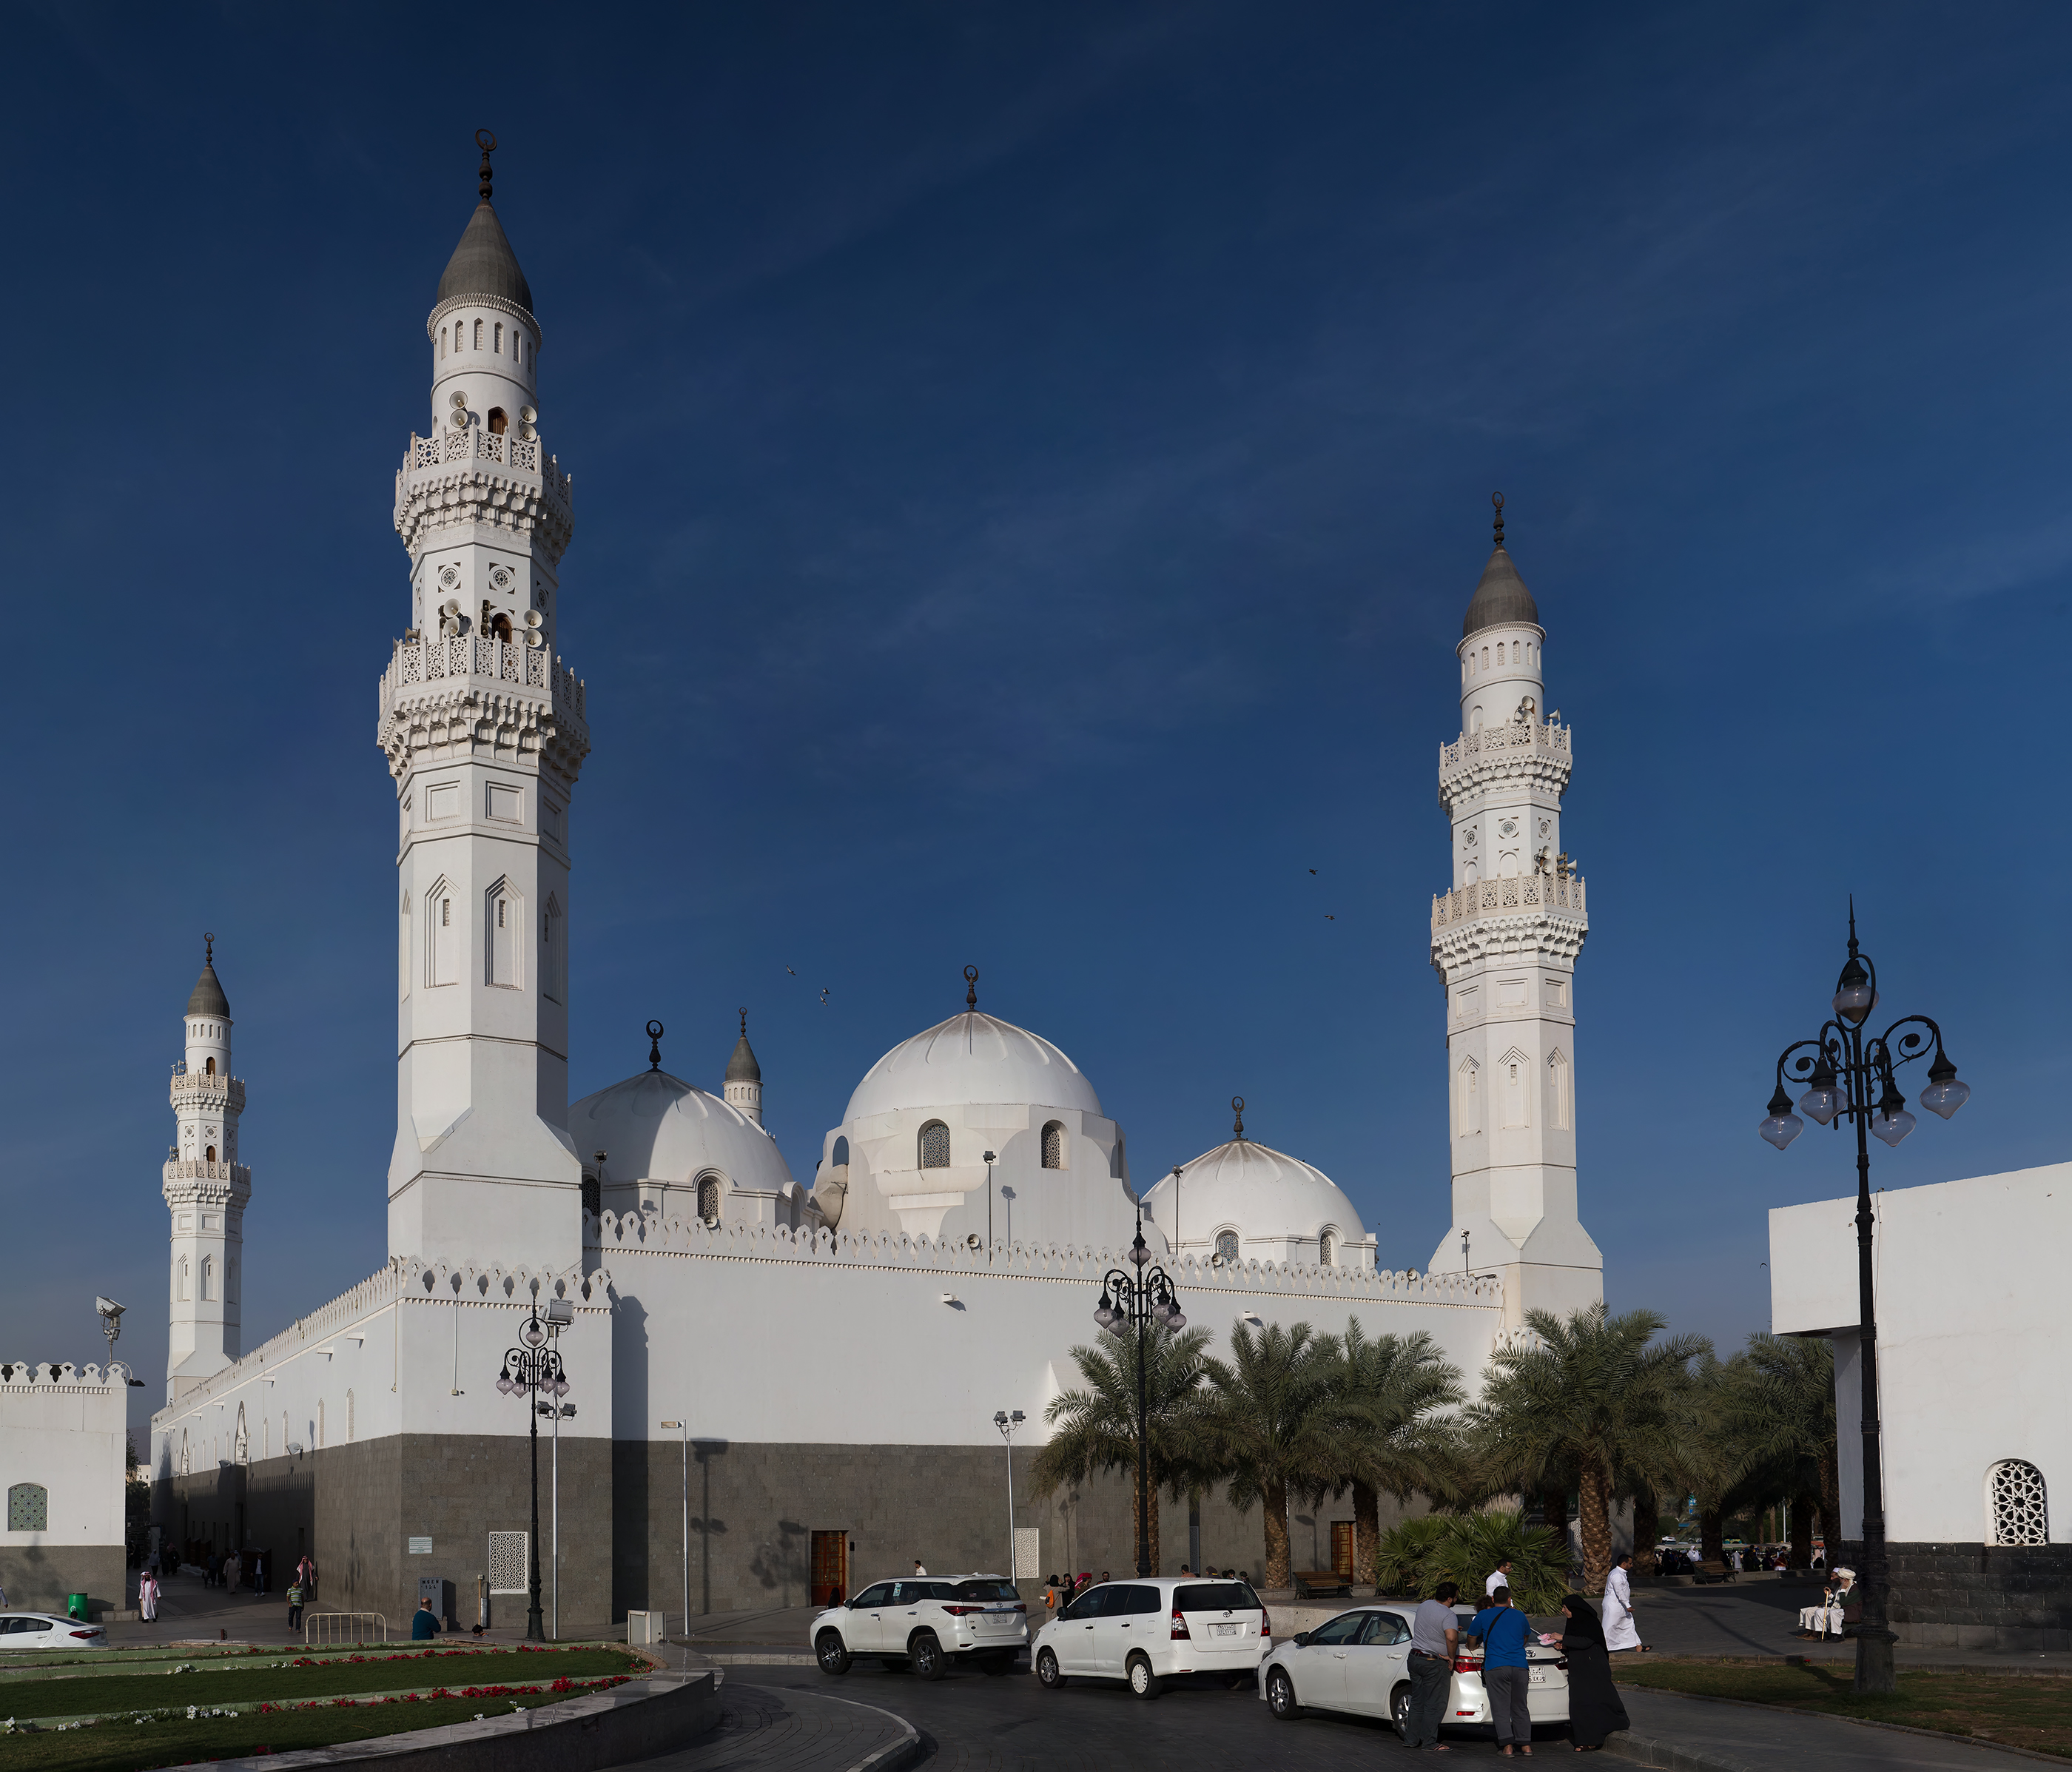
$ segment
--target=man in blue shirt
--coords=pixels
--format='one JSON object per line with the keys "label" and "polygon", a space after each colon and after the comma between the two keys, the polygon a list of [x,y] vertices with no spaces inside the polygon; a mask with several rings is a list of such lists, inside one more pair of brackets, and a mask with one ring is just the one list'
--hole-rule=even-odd
{"label": "man in blue shirt", "polygon": [[1490,1597],[1490,1604],[1476,1615],[1468,1627],[1468,1636],[1482,1640],[1485,1650],[1482,1678],[1488,1696],[1500,1753],[1511,1756],[1515,1743],[1519,1753],[1531,1754],[1531,1726],[1527,1708],[1529,1683],[1527,1646],[1531,1635],[1529,1619],[1523,1610],[1512,1605],[1509,1586],[1498,1586]]}

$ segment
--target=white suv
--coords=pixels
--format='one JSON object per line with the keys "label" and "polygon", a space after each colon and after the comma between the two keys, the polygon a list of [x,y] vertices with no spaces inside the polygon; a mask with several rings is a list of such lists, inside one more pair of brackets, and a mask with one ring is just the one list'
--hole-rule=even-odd
{"label": "white suv", "polygon": [[1033,1668],[1043,1687],[1054,1691],[1074,1675],[1126,1679],[1137,1697],[1156,1698],[1166,1678],[1194,1673],[1231,1675],[1249,1683],[1262,1655],[1271,1646],[1270,1619],[1255,1592],[1244,1580],[1207,1577],[1157,1577],[1104,1584],[1086,1591],[1038,1632],[1032,1646]]}
{"label": "white suv", "polygon": [[1026,1609],[1013,1581],[999,1575],[976,1574],[948,1579],[920,1577],[875,1583],[845,1603],[830,1607],[815,1617],[808,1637],[823,1672],[834,1676],[846,1673],[857,1657],[882,1657],[887,1665],[906,1665],[923,1679],[939,1679],[952,1661],[976,1663],[989,1675],[1010,1673],[1016,1655],[1028,1644]]}

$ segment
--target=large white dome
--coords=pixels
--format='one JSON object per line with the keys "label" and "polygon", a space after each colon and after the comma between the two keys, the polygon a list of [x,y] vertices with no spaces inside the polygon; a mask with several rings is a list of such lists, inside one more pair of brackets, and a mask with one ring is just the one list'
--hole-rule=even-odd
{"label": "large white dome", "polygon": [[1009,1104],[1072,1108],[1102,1117],[1100,1101],[1090,1083],[1068,1057],[1047,1040],[998,1018],[974,1011],[955,1016],[894,1047],[872,1067],[854,1090],[845,1116],[845,1123],[904,1109]]}
{"label": "large white dome", "polygon": [[586,1160],[598,1148],[606,1152],[606,1175],[614,1185],[643,1178],[685,1183],[709,1171],[722,1172],[737,1188],[775,1192],[791,1182],[791,1171],[776,1144],[762,1127],[725,1101],[658,1069],[637,1074],[578,1102],[569,1109],[569,1127],[578,1153]]}
{"label": "large white dome", "polygon": [[[1330,1177],[1310,1164],[1248,1139],[1238,1138],[1211,1150],[1182,1166],[1177,1201],[1178,1240],[1182,1248],[1211,1247],[1219,1230],[1235,1229],[1247,1258],[1254,1252],[1244,1247],[1260,1239],[1314,1245],[1326,1230],[1334,1234],[1340,1247],[1365,1241],[1367,1232],[1349,1199]],[[1145,1196],[1146,1214],[1171,1237],[1175,1229],[1175,1180],[1168,1173]]]}

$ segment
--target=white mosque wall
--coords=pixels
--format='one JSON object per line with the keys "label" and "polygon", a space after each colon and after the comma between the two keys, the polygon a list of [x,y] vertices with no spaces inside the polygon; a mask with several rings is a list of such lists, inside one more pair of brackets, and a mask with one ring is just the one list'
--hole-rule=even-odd
{"label": "white mosque wall", "polygon": [[[1071,1348],[1100,1343],[1093,1316],[1104,1273],[1125,1263],[1121,1251],[1038,1250],[1021,1244],[986,1250],[902,1236],[850,1236],[604,1214],[594,1228],[616,1301],[615,1434],[621,1441],[676,1439],[662,1420],[688,1421],[692,1437],[747,1444],[997,1446],[994,1411],[1022,1410],[1026,1444],[1043,1439],[1042,1411],[1054,1395],[1079,1383]],[[1502,1288],[1494,1280],[1248,1263],[1218,1269],[1189,1259],[1170,1270],[1190,1325],[1207,1328],[1219,1354],[1243,1317],[1338,1333],[1355,1317],[1371,1335],[1425,1331],[1474,1388],[1502,1326]]]}
{"label": "white mosque wall", "polygon": [[0,1365],[0,1482],[7,1512],[0,1518],[0,1583],[15,1606],[62,1607],[68,1593],[86,1593],[95,1612],[121,1609],[124,1605],[125,1444],[130,1368],[120,1361],[109,1366],[13,1361]]}
{"label": "white mosque wall", "polygon": [[[2019,1460],[2040,1473],[2047,1496],[2049,1544],[2072,1543],[2072,1416],[2058,1404],[2072,1336],[2051,1276],[2051,1256],[2072,1245],[2072,1163],[1873,1194],[1880,1382],[1888,1538],[1895,1543],[1991,1545],[1995,1540],[1989,1490],[1996,1465]],[[1841,1500],[1844,1536],[1860,1534],[1862,1493],[1856,1201],[1853,1196],[1773,1210],[1770,1216],[1773,1331],[1779,1334],[1832,1336],[1836,1345]]]}

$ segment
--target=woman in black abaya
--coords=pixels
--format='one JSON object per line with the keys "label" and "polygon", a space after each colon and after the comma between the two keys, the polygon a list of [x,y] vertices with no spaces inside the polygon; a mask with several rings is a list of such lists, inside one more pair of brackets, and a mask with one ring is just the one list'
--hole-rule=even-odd
{"label": "woman in black abaya", "polygon": [[1575,1751],[1600,1750],[1610,1733],[1630,1729],[1630,1721],[1613,1682],[1601,1619],[1586,1598],[1579,1593],[1569,1593],[1561,1604],[1567,1621],[1560,1645],[1567,1660],[1570,1740]]}

